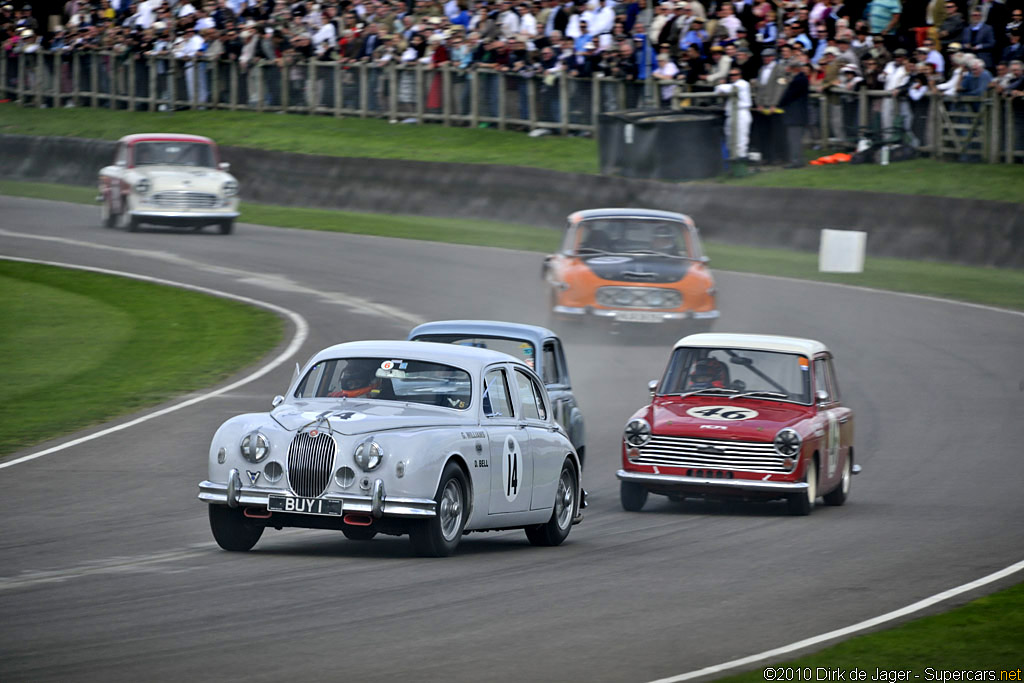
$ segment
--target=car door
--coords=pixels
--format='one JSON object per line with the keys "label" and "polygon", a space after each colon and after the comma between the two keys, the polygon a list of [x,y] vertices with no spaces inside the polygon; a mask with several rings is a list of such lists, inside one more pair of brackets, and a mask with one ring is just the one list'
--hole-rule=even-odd
{"label": "car door", "polygon": [[555,488],[565,454],[565,444],[562,435],[562,431],[551,416],[549,403],[542,385],[537,376],[521,368],[515,368],[514,373],[520,420],[528,433],[532,462],[532,481],[533,487],[531,509],[548,509],[554,501]]}
{"label": "car door", "polygon": [[819,465],[819,489],[827,491],[829,487],[837,478],[839,470],[840,442],[841,434],[836,400],[829,379],[828,357],[819,356],[814,359],[815,398],[821,423],[820,427],[824,432],[823,439],[820,450],[821,461]]}
{"label": "car door", "polygon": [[839,425],[839,446],[841,463],[845,463],[850,456],[850,450],[853,444],[854,430],[853,411],[848,407],[843,405],[833,360],[830,355],[826,360],[826,366],[831,394],[834,400],[834,406],[831,411],[835,416]]}
{"label": "car door", "polygon": [[489,466],[491,482],[489,514],[529,511],[531,501],[532,461],[530,454],[529,434],[514,408],[516,400],[508,367],[502,365],[488,367],[484,374],[482,398],[482,425],[487,435],[489,450]]}

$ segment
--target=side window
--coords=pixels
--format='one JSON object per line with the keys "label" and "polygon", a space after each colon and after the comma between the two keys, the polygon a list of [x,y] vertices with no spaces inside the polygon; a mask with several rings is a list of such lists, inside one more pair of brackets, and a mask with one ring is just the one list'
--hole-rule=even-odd
{"label": "side window", "polygon": [[126,161],[127,155],[127,147],[123,144],[119,144],[116,151],[114,160],[116,165],[117,162]]}
{"label": "side window", "polygon": [[831,393],[833,400],[838,401],[842,400],[838,385],[833,363],[830,357],[826,361],[829,377],[829,382],[831,389]]}
{"label": "side window", "polygon": [[484,414],[488,417],[513,417],[512,404],[505,372],[499,368],[487,372],[484,377],[484,388],[482,396],[482,403]]}
{"label": "side window", "polygon": [[549,341],[544,343],[543,348],[543,359],[542,363],[543,375],[542,380],[548,385],[564,383],[561,378],[560,368],[558,355],[556,351],[555,342]]}
{"label": "side window", "polygon": [[542,420],[546,419],[546,411],[542,392],[533,379],[517,369],[515,373],[522,411],[521,416],[527,419],[535,419]]}
{"label": "side window", "polygon": [[816,359],[814,362],[815,392],[816,400],[818,391],[824,391],[828,398],[825,400],[830,401],[833,400],[831,392],[830,392],[827,379],[828,375],[828,367],[825,359]]}
{"label": "side window", "polygon": [[294,394],[296,398],[308,398],[316,395],[318,386],[323,376],[326,363],[319,363],[313,366],[299,384]]}

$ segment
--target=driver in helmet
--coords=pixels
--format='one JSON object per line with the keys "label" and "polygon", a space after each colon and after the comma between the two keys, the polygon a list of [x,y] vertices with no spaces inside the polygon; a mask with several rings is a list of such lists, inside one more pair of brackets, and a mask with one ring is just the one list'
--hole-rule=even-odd
{"label": "driver in helmet", "polygon": [[725,381],[725,369],[723,364],[719,361],[712,358],[700,360],[696,363],[689,377],[688,389],[693,390],[712,388],[726,388]]}
{"label": "driver in helmet", "polygon": [[657,226],[654,231],[651,246],[654,251],[675,255],[678,253],[675,230],[668,226]]}
{"label": "driver in helmet", "polygon": [[380,392],[381,380],[376,377],[376,370],[379,365],[377,361],[370,359],[354,359],[347,362],[341,373],[335,390],[329,393],[329,397],[344,397],[349,398],[366,396],[372,398]]}

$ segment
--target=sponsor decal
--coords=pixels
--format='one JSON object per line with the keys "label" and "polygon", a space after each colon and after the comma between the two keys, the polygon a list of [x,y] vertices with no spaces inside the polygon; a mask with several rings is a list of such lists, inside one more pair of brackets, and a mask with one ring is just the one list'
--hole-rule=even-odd
{"label": "sponsor decal", "polygon": [[729,428],[724,425],[717,425],[705,424],[698,427],[701,429],[723,430],[727,430]]}
{"label": "sponsor decal", "polygon": [[599,256],[585,260],[588,264],[599,265],[612,265],[628,263],[632,261],[632,258],[623,256]]}

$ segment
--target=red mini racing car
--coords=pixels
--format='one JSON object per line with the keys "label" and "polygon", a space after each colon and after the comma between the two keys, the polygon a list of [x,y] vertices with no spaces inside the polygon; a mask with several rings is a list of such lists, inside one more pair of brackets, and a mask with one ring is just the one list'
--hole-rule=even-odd
{"label": "red mini racing car", "polygon": [[820,341],[777,336],[708,333],[687,336],[676,343],[662,380],[650,382],[651,402],[636,412],[626,425],[622,440],[622,469],[618,470],[622,508],[639,512],[652,492],[677,500],[692,496],[759,500],[785,499],[792,515],[809,515],[819,495],[827,505],[842,505],[849,495],[851,476],[860,470],[854,463],[853,411],[842,404],[831,352]]}

